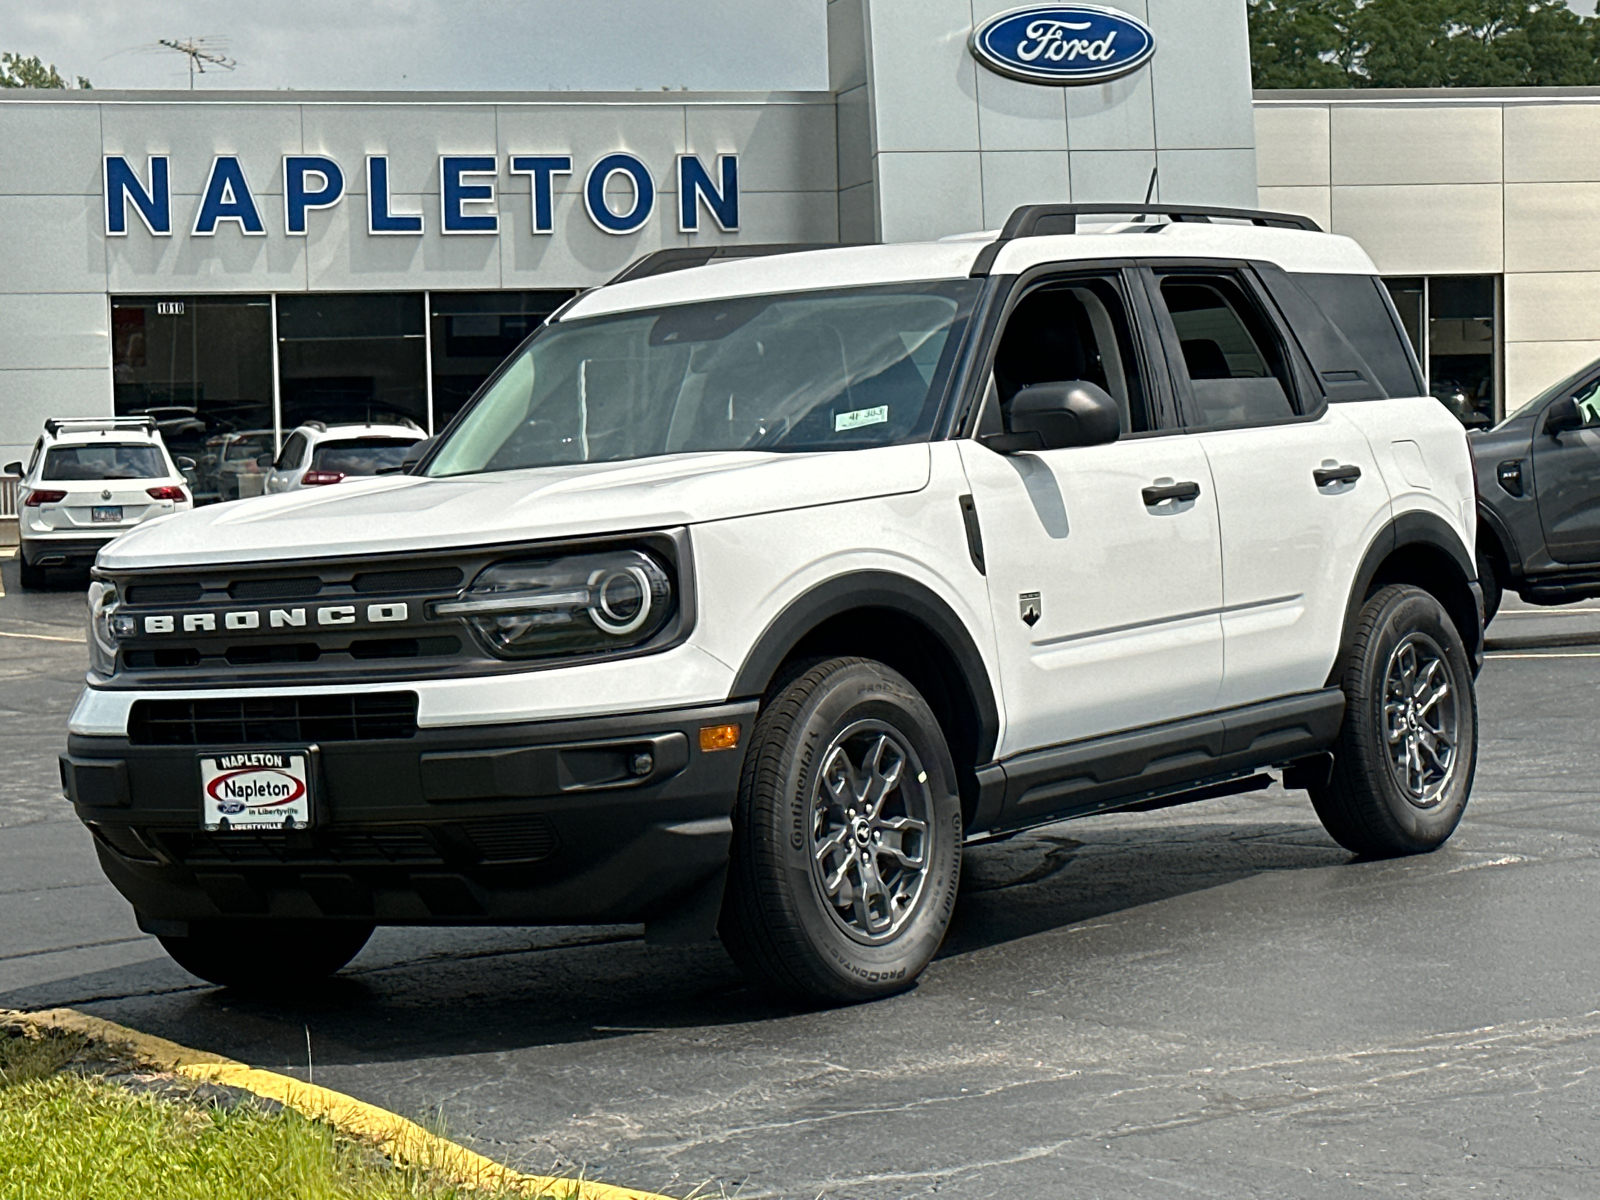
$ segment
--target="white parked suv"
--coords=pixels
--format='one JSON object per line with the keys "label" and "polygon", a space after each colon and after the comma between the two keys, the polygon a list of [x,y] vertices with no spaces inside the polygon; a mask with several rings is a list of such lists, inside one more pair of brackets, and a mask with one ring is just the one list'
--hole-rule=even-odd
{"label": "white parked suv", "polygon": [[774,253],[772,248],[662,250],[553,315],[403,473],[201,511],[123,537],[102,556],[91,591],[91,676],[72,717],[63,778],[109,877],[180,964],[218,983],[278,985],[339,969],[379,924],[642,923],[657,940],[720,936],[741,966],[771,989],[839,1002],[907,988],[940,946],[956,902],[963,845],[1098,811],[1156,808],[1282,782],[1306,790],[1331,836],[1364,856],[1430,851],[1451,836],[1466,805],[1478,750],[1474,681],[1481,645],[1472,464],[1462,427],[1429,395],[1374,265],[1356,244],[1297,217],[1230,209],[1028,206],[1000,232],[933,242]]}
{"label": "white parked suv", "polygon": [[125,531],[152,519],[193,508],[192,494],[179,466],[194,470],[194,462],[184,458],[175,463],[165,446],[153,417],[49,419],[27,462],[8,463],[5,472],[20,477],[17,493],[20,583],[24,589],[44,587],[48,568],[87,568],[104,545]]}
{"label": "white parked suv", "polygon": [[348,479],[399,471],[409,449],[426,436],[414,423],[326,424],[320,421],[309,421],[290,432],[276,458],[265,456],[257,462],[269,468],[264,490],[274,493],[343,482]]}

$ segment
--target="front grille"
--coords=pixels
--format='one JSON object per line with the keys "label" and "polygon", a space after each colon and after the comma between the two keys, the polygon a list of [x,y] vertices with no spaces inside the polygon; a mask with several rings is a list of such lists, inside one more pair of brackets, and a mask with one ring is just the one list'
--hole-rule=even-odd
{"label": "front grille", "polygon": [[197,601],[202,597],[202,586],[197,582],[181,582],[168,584],[137,584],[127,588],[126,597],[130,604],[179,604]]}
{"label": "front grille", "polygon": [[188,866],[217,864],[298,865],[325,863],[349,864],[438,863],[444,859],[424,826],[396,825],[354,830],[323,830],[300,834],[254,831],[231,832],[226,834],[165,832],[158,836],[163,847],[177,861]]}
{"label": "front grille", "polygon": [[486,861],[490,862],[538,860],[547,857],[555,850],[557,842],[556,833],[548,819],[539,813],[522,817],[471,821],[463,823],[461,828]]}
{"label": "front grille", "polygon": [[323,590],[323,580],[313,577],[268,578],[237,581],[228,586],[227,592],[232,599],[242,602],[288,600],[315,597]]}
{"label": "front grille", "polygon": [[405,593],[429,591],[449,591],[459,587],[465,576],[460,568],[452,566],[418,570],[402,571],[368,572],[353,577],[352,587],[355,592],[363,594],[388,592],[393,593]]}
{"label": "front grille", "polygon": [[540,861],[556,851],[557,835],[548,817],[538,813],[446,824],[398,824],[288,832],[270,831],[236,831],[223,834],[194,830],[152,829],[139,834],[129,827],[115,826],[97,828],[96,833],[124,857],[150,860],[145,841],[153,842],[172,862],[191,867],[229,864],[275,866],[422,864],[466,866],[478,862],[489,864]]}
{"label": "front grille", "polygon": [[416,735],[417,696],[413,691],[322,696],[252,697],[193,700],[139,700],[133,704],[129,721],[129,739],[135,745],[247,745],[405,739]]}

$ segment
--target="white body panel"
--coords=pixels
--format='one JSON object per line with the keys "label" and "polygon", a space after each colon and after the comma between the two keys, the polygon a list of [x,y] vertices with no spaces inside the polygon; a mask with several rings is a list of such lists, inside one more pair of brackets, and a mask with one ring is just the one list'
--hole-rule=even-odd
{"label": "white body panel", "polygon": [[905,445],[838,453],[806,454],[735,452],[672,455],[626,462],[580,464],[448,478],[385,476],[200,509],[182,520],[119,542],[102,564],[111,569],[299,559],[312,556],[355,555],[536,540],[656,528],[917,491],[928,484],[929,446]]}
{"label": "white body panel", "polygon": [[1468,553],[1475,549],[1477,518],[1472,456],[1464,429],[1436,399],[1427,396],[1347,406],[1366,434],[1391,495],[1392,513],[1397,517],[1408,512],[1425,512],[1440,518],[1459,535]]}
{"label": "white body panel", "polygon": [[[1223,572],[1222,621],[1226,658],[1219,708],[1323,688],[1337,657],[1350,590],[1365,551],[1389,518],[1389,495],[1365,437],[1345,405],[1330,405],[1316,421],[1240,429],[1193,432],[1190,437],[1207,455],[1221,517]],[[1316,486],[1313,470],[1343,465],[1359,467],[1362,476],[1354,482]]]}
{"label": "white body panel", "polygon": [[[1182,434],[1122,441],[1103,446],[1001,456],[970,442],[960,443],[984,541],[1007,723],[998,756],[1198,713],[1213,707],[1223,677],[1222,576],[1216,503],[1200,445]],[[1140,490],[1156,482],[1200,482],[1201,494],[1195,501],[1146,508]],[[1040,592],[1041,618],[1031,628],[1021,618],[1020,594]]]}

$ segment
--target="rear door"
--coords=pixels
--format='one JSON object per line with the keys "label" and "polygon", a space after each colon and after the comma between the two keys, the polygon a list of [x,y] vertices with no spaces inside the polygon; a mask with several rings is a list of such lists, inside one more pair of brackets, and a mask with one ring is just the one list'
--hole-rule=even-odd
{"label": "rear door", "polygon": [[983,540],[1006,716],[1001,756],[1201,713],[1213,707],[1222,677],[1221,603],[1222,582],[1216,501],[1202,448],[1173,423],[1170,388],[1159,346],[1151,347],[1139,283],[1120,270],[1064,270],[1034,279],[1011,311],[996,349],[979,434],[1001,431],[1001,408],[1022,385],[1083,380],[1106,389],[1122,406],[1122,437],[1107,445],[1001,454],[972,439],[960,444]]}
{"label": "rear door", "polygon": [[1553,436],[1544,432],[1542,413],[1535,426],[1533,441],[1533,474],[1541,523],[1548,552],[1555,561],[1568,564],[1589,564],[1600,562],[1600,379],[1591,379],[1572,392],[1585,426]]}
{"label": "rear door", "polygon": [[1221,623],[1226,660],[1217,707],[1226,708],[1322,688],[1337,657],[1350,587],[1368,545],[1389,518],[1389,495],[1364,432],[1327,398],[1272,301],[1247,263],[1149,265],[1143,274],[1174,376],[1183,426],[1207,458],[1219,513],[1223,570]]}
{"label": "rear door", "polygon": [[58,531],[81,531],[87,533],[116,533],[145,519],[154,502],[147,488],[168,479],[168,466],[160,447],[149,443],[94,441],[53,446],[46,452],[41,486],[67,493],[59,504],[44,507],[42,515]]}

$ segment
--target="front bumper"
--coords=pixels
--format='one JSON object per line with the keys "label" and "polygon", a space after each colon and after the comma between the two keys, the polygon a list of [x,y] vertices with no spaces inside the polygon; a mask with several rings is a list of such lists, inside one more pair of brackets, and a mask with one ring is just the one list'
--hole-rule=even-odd
{"label": "front bumper", "polygon": [[[719,880],[728,855],[733,803],[756,709],[754,701],[650,713],[511,725],[420,729],[409,739],[329,742],[317,748],[312,829],[296,832],[208,834],[200,830],[199,754],[245,749],[242,745],[135,745],[125,738],[71,735],[60,767],[67,796],[92,833],[103,870],[152,933],[183,935],[189,922],[257,918],[362,919],[381,924],[593,924],[665,921]],[[740,749],[708,752],[698,749],[701,726],[739,723]],[[640,753],[651,755],[649,770],[638,775]]]}

